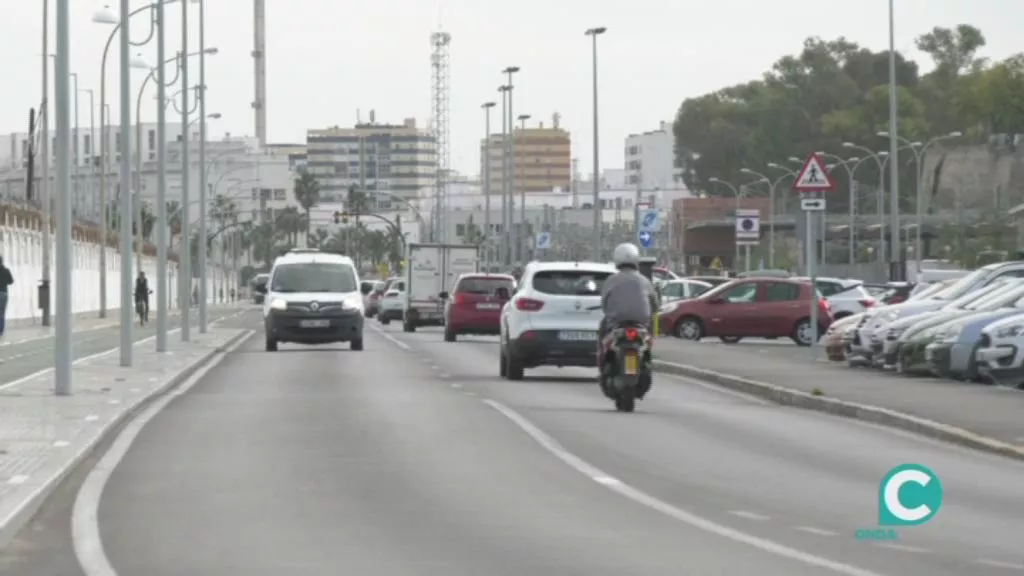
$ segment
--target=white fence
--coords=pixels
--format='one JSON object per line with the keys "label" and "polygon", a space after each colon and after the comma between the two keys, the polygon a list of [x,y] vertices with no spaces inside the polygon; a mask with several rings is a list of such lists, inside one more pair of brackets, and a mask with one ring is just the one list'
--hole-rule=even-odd
{"label": "white fence", "polygon": [[[38,295],[39,282],[42,278],[42,231],[31,222],[5,216],[0,226],[0,252],[4,263],[12,272],[14,283],[10,288],[7,310],[7,317],[9,325],[38,324],[40,313]],[[90,316],[97,314],[100,307],[100,245],[78,237],[73,242],[72,304],[75,315]],[[121,283],[121,262],[119,249],[107,248],[106,259],[106,302],[108,311],[112,313],[120,309]],[[229,298],[238,276],[218,266],[209,266],[207,272],[208,285],[207,298],[210,303]],[[155,309],[156,298],[162,297],[157,293],[156,260],[153,256],[143,256],[142,267],[149,280],[149,286],[154,292],[151,304]],[[172,307],[177,308],[177,263],[168,262],[168,292],[164,297],[169,298]],[[57,288],[54,270],[55,247],[51,246],[50,276],[51,280],[51,304],[54,300]],[[199,280],[192,281],[192,289],[197,289]],[[137,258],[133,255],[133,268]],[[135,273],[133,269],[133,288]]]}

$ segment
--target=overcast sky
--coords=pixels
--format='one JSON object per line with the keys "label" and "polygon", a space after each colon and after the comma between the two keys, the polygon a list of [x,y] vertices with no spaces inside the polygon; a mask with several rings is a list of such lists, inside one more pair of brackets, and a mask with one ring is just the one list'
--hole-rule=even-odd
{"label": "overcast sky", "polygon": [[[671,120],[682,99],[759,76],[778,56],[798,51],[805,36],[832,38],[841,35],[877,50],[888,46],[886,0],[641,0],[596,2],[580,0],[520,0],[514,3],[461,0],[379,0],[371,3],[330,0],[267,0],[267,49],[269,137],[272,142],[304,142],[305,129],[355,123],[357,111],[375,109],[378,121],[399,122],[410,115],[427,126],[431,107],[430,33],[440,25],[451,34],[451,156],[454,169],[477,172],[477,142],[484,132],[481,102],[498,99],[503,67],[517,65],[514,113],[526,113],[548,124],[554,111],[562,115],[562,125],[572,132],[574,153],[583,171],[592,170],[591,57],[586,27],[608,26],[599,42],[601,166],[621,168],[624,137],[655,128],[660,120]],[[207,0],[207,43],[221,52],[208,60],[209,111],[224,114],[210,125],[210,134],[253,135],[252,0]],[[41,0],[4,0],[4,18],[0,19],[0,78],[0,133],[26,130],[28,109],[40,101]],[[981,28],[989,41],[984,55],[999,58],[1024,50],[1020,28],[1024,15],[1022,0],[897,0],[897,50],[912,51],[914,37],[935,27],[969,23]],[[111,28],[90,21],[102,2],[72,0],[72,69],[80,74],[80,88],[99,89],[101,51]],[[108,63],[108,99],[117,117],[118,52],[115,40]],[[180,4],[169,5],[169,54],[180,42]],[[132,21],[134,39],[143,40],[149,24],[141,15]],[[146,97],[142,117],[155,120],[155,100]],[[79,101],[82,124],[89,123],[86,96]],[[152,63],[155,45],[137,48]],[[132,85],[138,86],[144,75],[136,70]],[[132,0],[132,7],[144,6],[148,0]],[[500,132],[498,113],[491,124]]]}

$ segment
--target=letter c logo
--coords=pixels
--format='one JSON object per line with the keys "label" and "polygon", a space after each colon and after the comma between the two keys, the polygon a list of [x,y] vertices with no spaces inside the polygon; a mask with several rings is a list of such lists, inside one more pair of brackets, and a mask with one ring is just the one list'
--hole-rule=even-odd
{"label": "letter c logo", "polygon": [[896,467],[889,472],[881,483],[879,492],[879,524],[884,525],[915,525],[924,523],[936,514],[942,502],[943,495],[941,483],[936,475],[928,469],[919,465],[908,464]]}

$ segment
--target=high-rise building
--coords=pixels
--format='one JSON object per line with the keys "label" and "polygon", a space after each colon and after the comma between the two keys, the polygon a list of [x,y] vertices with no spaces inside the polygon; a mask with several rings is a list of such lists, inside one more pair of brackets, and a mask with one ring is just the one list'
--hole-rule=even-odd
{"label": "high-rise building", "polygon": [[[555,189],[567,192],[571,189],[572,175],[571,142],[570,134],[559,126],[559,115],[554,114],[552,127],[545,127],[543,121],[534,127],[518,128],[514,129],[513,152],[514,157],[509,164],[513,171],[512,178],[515,192],[550,192]],[[500,133],[481,141],[481,179],[486,172],[483,163],[490,159],[490,188],[492,196],[500,194],[503,188],[505,177],[504,163],[505,157],[505,140]]]}
{"label": "high-rise building", "polygon": [[396,196],[408,201],[430,196],[435,183],[436,167],[436,140],[427,130],[417,127],[415,119],[410,118],[397,125],[375,123],[372,112],[370,121],[351,128],[334,127],[307,131],[307,145],[306,170],[318,178],[323,202],[345,201],[350,185],[363,189],[374,201],[374,207],[381,210],[391,209]]}
{"label": "high-rise building", "polygon": [[624,167],[626,171],[626,185],[631,186],[638,186],[646,190],[663,189],[672,189],[682,185],[682,168],[676,166],[675,155],[675,140],[672,123],[663,121],[656,130],[627,136],[624,148]]}

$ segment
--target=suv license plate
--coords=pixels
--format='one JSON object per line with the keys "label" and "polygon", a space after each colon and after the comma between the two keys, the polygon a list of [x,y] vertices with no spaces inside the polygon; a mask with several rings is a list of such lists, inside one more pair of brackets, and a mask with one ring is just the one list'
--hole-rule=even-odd
{"label": "suv license plate", "polygon": [[322,328],[330,326],[330,320],[325,320],[320,319],[316,320],[300,320],[300,327],[305,328]]}
{"label": "suv license plate", "polygon": [[597,341],[597,333],[588,331],[561,331],[558,336],[559,340],[568,341]]}

